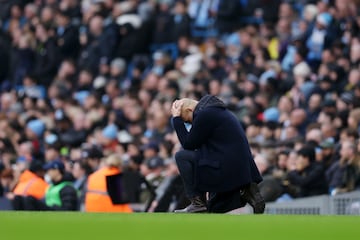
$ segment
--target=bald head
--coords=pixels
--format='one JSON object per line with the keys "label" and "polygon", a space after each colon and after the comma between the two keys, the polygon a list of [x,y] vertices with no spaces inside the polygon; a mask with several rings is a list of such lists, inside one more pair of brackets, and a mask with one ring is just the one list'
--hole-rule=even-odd
{"label": "bald head", "polygon": [[193,108],[194,109],[198,103],[198,101],[188,98],[183,98],[178,101],[182,104],[182,109],[191,108]]}
{"label": "bald head", "polygon": [[191,99],[187,98],[183,98],[179,100],[179,104],[181,105],[181,115],[180,115],[182,119],[186,122],[192,122],[193,118],[193,114],[194,110],[198,103],[198,101]]}

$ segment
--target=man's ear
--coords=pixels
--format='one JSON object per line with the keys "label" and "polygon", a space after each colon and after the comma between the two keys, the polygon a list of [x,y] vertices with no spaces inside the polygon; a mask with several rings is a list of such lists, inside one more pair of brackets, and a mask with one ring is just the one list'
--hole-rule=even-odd
{"label": "man's ear", "polygon": [[188,111],[193,112],[193,109],[189,107],[185,109]]}

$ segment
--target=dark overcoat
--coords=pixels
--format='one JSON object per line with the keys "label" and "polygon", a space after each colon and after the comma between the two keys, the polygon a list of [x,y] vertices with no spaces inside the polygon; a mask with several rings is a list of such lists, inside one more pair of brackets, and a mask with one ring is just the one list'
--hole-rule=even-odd
{"label": "dark overcoat", "polygon": [[179,117],[173,117],[173,125],[181,143],[184,149],[197,151],[198,156],[198,160],[195,167],[195,180],[196,188],[202,191],[215,192],[225,192],[233,190],[252,182],[260,183],[262,179],[253,159],[245,133],[238,119],[229,111],[221,100],[214,96],[206,95],[199,102],[194,110],[193,116],[192,129],[188,132],[185,127],[183,120]]}

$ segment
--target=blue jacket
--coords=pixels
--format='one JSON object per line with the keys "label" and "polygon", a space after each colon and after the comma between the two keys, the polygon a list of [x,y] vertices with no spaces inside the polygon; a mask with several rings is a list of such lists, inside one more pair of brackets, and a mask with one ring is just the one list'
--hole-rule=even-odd
{"label": "blue jacket", "polygon": [[222,101],[215,96],[205,95],[199,102],[194,111],[193,116],[192,129],[188,132],[185,127],[183,120],[179,117],[173,118],[173,125],[181,143],[184,149],[189,150],[195,150],[198,154],[198,160],[195,172],[195,178],[196,186],[199,190],[213,192],[221,192],[230,191],[252,182],[259,183],[262,179],[253,159],[245,133],[238,119],[227,109]]}

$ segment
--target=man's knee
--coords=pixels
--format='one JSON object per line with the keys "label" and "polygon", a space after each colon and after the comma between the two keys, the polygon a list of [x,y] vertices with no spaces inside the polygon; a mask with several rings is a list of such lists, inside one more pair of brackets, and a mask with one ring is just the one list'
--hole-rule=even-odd
{"label": "man's knee", "polygon": [[177,163],[183,159],[184,159],[184,155],[183,150],[181,150],[175,153],[175,159],[176,163]]}
{"label": "man's knee", "polygon": [[176,152],[175,156],[175,160],[178,165],[185,162],[185,161],[188,162],[193,162],[194,160],[194,153],[193,151],[185,150],[181,150],[177,152]]}

